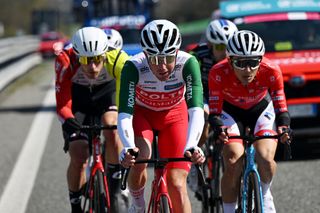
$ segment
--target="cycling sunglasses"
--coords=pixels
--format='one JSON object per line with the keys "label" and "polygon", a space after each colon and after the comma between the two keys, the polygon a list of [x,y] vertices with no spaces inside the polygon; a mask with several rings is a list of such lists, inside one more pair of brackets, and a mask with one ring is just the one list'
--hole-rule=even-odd
{"label": "cycling sunglasses", "polygon": [[80,56],[79,59],[80,64],[85,65],[91,64],[92,63],[97,64],[101,63],[104,59],[104,55],[100,55],[98,56],[88,57],[84,56]]}
{"label": "cycling sunglasses", "polygon": [[260,58],[256,58],[252,59],[231,59],[233,67],[240,70],[245,70],[245,69],[248,65],[252,71],[253,70],[259,67],[261,60]]}
{"label": "cycling sunglasses", "polygon": [[176,55],[163,56],[161,55],[156,55],[154,56],[147,56],[149,63],[154,65],[165,64],[170,64],[174,62],[176,58]]}
{"label": "cycling sunglasses", "polygon": [[215,51],[216,50],[221,51],[226,50],[226,45],[224,44],[214,44]]}

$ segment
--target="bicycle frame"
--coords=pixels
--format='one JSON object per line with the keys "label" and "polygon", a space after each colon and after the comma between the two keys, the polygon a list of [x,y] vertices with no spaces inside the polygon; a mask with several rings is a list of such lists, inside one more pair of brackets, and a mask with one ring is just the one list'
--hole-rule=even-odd
{"label": "bicycle frame", "polygon": [[172,203],[168,193],[167,187],[166,176],[166,170],[164,166],[160,166],[156,164],[155,163],[154,170],[154,179],[152,182],[152,191],[149,202],[148,207],[148,212],[156,213],[158,205],[159,205],[161,196],[166,196],[168,201],[170,212],[172,212]]}
{"label": "bicycle frame", "polygon": [[262,194],[261,181],[260,177],[255,161],[255,147],[254,149],[253,143],[261,139],[279,139],[281,135],[269,135],[261,136],[247,135],[250,132],[248,131],[246,135],[243,136],[228,136],[230,140],[231,139],[242,139],[244,144],[245,150],[245,154],[244,152],[245,157],[243,175],[242,187],[240,187],[241,191],[240,193],[241,203],[240,202],[241,208],[241,212],[245,213],[246,211],[247,204],[249,200],[249,197],[247,193],[249,188],[249,184],[248,179],[250,174],[253,173],[257,179],[256,183],[258,188],[258,198],[259,202],[258,207],[256,206],[255,208],[259,209],[261,213],[263,213],[263,199]]}
{"label": "bicycle frame", "polygon": [[258,180],[259,194],[261,202],[261,208],[263,213],[263,200],[262,193],[260,176],[258,172],[257,167],[255,163],[255,149],[251,142],[250,144],[249,141],[245,141],[245,153],[246,158],[245,163],[245,169],[243,175],[243,180],[242,199],[242,212],[245,212],[245,207],[247,202],[248,196],[248,194],[247,194],[249,186],[248,185],[248,181],[249,174],[250,172],[254,172],[257,176]]}
{"label": "bicycle frame", "polygon": [[[94,176],[96,175],[97,171],[101,171],[101,173],[104,174],[105,170],[104,171],[103,161],[100,149],[101,139],[100,140],[100,135],[98,135],[94,137],[92,141],[92,152],[93,160],[90,172],[90,177],[88,182],[89,184],[89,198],[92,199],[93,199],[94,194],[93,192],[93,188]],[[106,192],[106,206],[109,210],[110,206],[110,201],[108,188],[108,184],[105,175],[103,175],[103,185],[104,189]],[[92,207],[90,204],[90,208],[89,213],[91,213],[92,209]]]}
{"label": "bicycle frame", "polygon": [[[163,158],[159,159],[157,152],[157,146],[155,142],[153,142],[154,159],[150,159],[138,160],[134,164],[154,163],[154,178],[152,182],[152,186],[151,190],[152,190],[149,201],[147,213],[157,213],[159,209],[159,204],[160,206],[162,202],[163,207],[165,208],[164,212],[173,212],[172,207],[172,203],[167,189],[166,174],[167,169],[165,168],[167,163],[171,162],[186,161],[190,162],[192,160],[188,158]],[[121,187],[122,191],[126,189],[126,182],[128,175],[130,169],[125,169],[122,174]],[[198,165],[197,167],[198,171],[202,178],[202,181],[205,185],[205,181],[202,170]],[[136,156],[132,149],[128,151]]]}
{"label": "bicycle frame", "polygon": [[114,125],[112,126],[104,126],[94,125],[92,126],[84,126],[80,129],[84,130],[89,131],[91,140],[89,140],[89,145],[91,145],[91,155],[89,159],[92,159],[89,178],[88,183],[85,190],[85,196],[88,196],[88,199],[85,199],[83,206],[84,211],[87,207],[87,200],[89,200],[88,212],[91,213],[93,212],[93,205],[94,205],[93,201],[97,195],[95,192],[97,189],[94,183],[95,181],[95,177],[97,178],[96,182],[102,182],[102,188],[99,188],[98,191],[102,189],[105,192],[104,205],[105,208],[110,209],[110,199],[107,180],[103,163],[103,157],[101,151],[101,130],[106,129],[115,129],[118,127]]}

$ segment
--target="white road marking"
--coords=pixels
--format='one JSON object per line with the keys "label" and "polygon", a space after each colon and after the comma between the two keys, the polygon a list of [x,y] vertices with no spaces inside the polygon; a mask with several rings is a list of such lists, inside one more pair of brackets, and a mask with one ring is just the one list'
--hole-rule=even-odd
{"label": "white road marking", "polygon": [[[17,161],[6,185],[0,200],[0,212],[25,213],[28,203],[34,184],[44,150],[55,113],[50,111],[46,111],[42,108],[36,115],[34,120],[31,126],[30,130]],[[53,106],[55,103],[54,89],[52,89],[47,93],[42,105],[45,107]]]}

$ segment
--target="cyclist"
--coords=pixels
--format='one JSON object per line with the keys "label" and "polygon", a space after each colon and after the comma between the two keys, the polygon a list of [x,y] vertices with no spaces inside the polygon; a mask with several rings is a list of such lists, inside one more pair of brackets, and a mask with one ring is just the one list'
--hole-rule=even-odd
{"label": "cyclist", "polygon": [[[244,127],[249,126],[251,130],[255,135],[275,134],[283,132],[283,128],[289,128],[290,122],[290,118],[287,107],[282,74],[280,68],[265,57],[264,58],[265,49],[263,40],[255,33],[251,31],[242,30],[237,32],[229,39],[227,47],[227,58],[211,68],[209,75],[209,106],[210,110],[209,121],[212,128],[217,129],[223,126],[228,127],[228,135],[238,135],[244,132]],[[241,140],[229,140],[224,132],[219,135],[219,139],[225,143],[222,151],[225,168],[221,184],[224,213],[235,212],[236,202],[239,189],[239,184],[242,166],[242,156],[244,152],[244,148]],[[277,144],[276,140],[272,139],[263,139],[255,142],[256,154],[256,159],[258,166],[258,170],[261,177],[264,206],[264,213],[275,212],[272,194],[270,190],[272,179],[276,171],[276,163],[274,160]],[[289,138],[287,132],[280,142],[283,142]]]}
{"label": "cyclist", "polygon": [[[64,49],[56,58],[55,64],[56,78],[56,98],[57,112],[59,119],[62,123],[63,134],[65,141],[64,151],[69,152],[70,160],[67,172],[67,178],[72,212],[82,212],[80,205],[82,192],[81,190],[85,183],[86,179],[85,173],[89,154],[87,140],[87,135],[80,131],[81,125],[88,124],[88,115],[97,116],[103,125],[113,125],[117,123],[116,84],[120,84],[120,73],[125,62],[129,58],[127,54],[120,49],[108,48],[109,45],[107,36],[101,29],[94,27],[85,27],[78,30],[72,37],[72,45]],[[105,130],[103,133],[106,140],[105,145],[106,154],[105,159],[110,191],[111,207],[115,212],[126,206],[122,202],[127,201],[120,199],[120,174],[119,154],[122,149],[122,145],[116,130]]]}
{"label": "cyclist", "polygon": [[[212,66],[226,57],[226,47],[228,40],[238,29],[234,23],[226,19],[218,19],[210,22],[207,28],[206,33],[207,43],[201,43],[194,47],[189,53],[195,56],[198,60],[200,65],[201,73],[201,77],[204,93],[204,101],[205,123],[203,132],[198,145],[200,148],[204,144],[207,139],[209,132],[209,128],[208,117],[209,113],[208,100],[208,78],[209,72]],[[188,185],[191,190],[195,192],[198,190],[198,176],[196,168],[192,165],[188,178]]]}
{"label": "cyclist", "polygon": [[122,49],[123,45],[123,39],[119,31],[118,31],[114,29],[108,28],[104,28],[106,29],[103,29],[106,34],[107,34],[109,42],[109,46],[110,46],[117,49],[118,48]]}
{"label": "cyclist", "polygon": [[[153,140],[153,130],[158,130],[159,157],[182,157],[184,154],[191,158],[194,163],[203,163],[205,159],[202,151],[197,145],[204,125],[202,89],[199,66],[197,60],[189,54],[179,50],[181,43],[181,36],[176,25],[167,20],[154,20],[146,25],[141,32],[141,45],[144,50],[127,61],[122,71],[118,125],[119,135],[124,146],[120,156],[120,161],[124,167],[132,166],[128,179],[129,190],[132,198],[132,205],[129,212],[145,212],[144,190],[146,179],[146,165],[134,165],[135,157],[130,155],[128,148],[139,152],[138,159],[150,158],[152,153],[150,144]],[[187,191],[186,180],[190,165],[186,162],[174,162],[167,165],[168,170],[167,177],[169,194],[172,200],[174,212],[191,212],[191,206]],[[195,150],[192,155],[189,151],[192,147]]]}

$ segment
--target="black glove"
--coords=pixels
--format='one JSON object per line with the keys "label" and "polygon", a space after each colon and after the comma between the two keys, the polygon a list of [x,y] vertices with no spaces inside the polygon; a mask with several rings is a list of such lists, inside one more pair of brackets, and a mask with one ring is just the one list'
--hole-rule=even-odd
{"label": "black glove", "polygon": [[69,118],[67,119],[66,119],[62,126],[63,130],[69,134],[70,135],[74,133],[77,133],[78,134],[82,125],[74,118]]}

